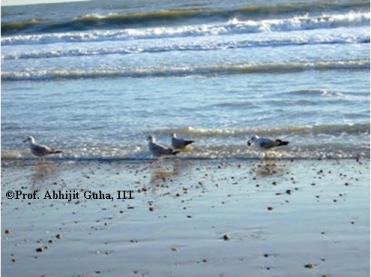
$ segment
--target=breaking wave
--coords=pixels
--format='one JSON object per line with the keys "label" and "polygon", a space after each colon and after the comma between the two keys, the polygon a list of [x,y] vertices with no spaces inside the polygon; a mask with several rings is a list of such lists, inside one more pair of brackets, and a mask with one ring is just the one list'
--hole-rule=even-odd
{"label": "breaking wave", "polygon": [[213,129],[189,127],[177,129],[170,129],[158,130],[154,132],[155,134],[166,135],[173,133],[177,133],[181,136],[188,136],[197,138],[204,137],[247,137],[250,135],[255,134],[261,136],[283,136],[306,135],[339,135],[344,134],[348,135],[369,134],[370,132],[370,127],[368,123],[363,124],[330,125],[315,125],[280,128],[260,129],[262,128],[241,128]]}
{"label": "breaking wave", "polygon": [[[94,41],[117,40],[144,39],[178,37],[195,36],[222,35],[246,33],[295,31],[317,29],[346,27],[367,26],[370,24],[370,12],[350,12],[343,14],[324,14],[317,16],[302,15],[284,19],[246,20],[235,17],[229,19],[223,23],[214,23],[177,26],[169,26],[138,28],[127,28],[123,30],[103,30],[85,31],[81,32],[82,29],[66,28],[60,33],[26,34],[6,36],[1,39],[2,45],[34,44],[45,43],[68,42],[79,42]],[[26,26],[34,26],[42,23],[40,20],[31,20],[27,23],[3,23],[17,26],[24,24]]]}
{"label": "breaking wave", "polygon": [[118,69],[106,69],[84,70],[42,70],[11,72],[2,72],[1,76],[3,81],[38,80],[72,79],[87,78],[118,77],[131,77],[135,78],[148,77],[179,76],[200,75],[235,74],[264,73],[281,73],[311,70],[368,70],[370,65],[369,60],[344,60],[340,61],[326,61],[304,62],[276,63],[224,65],[219,65],[192,67],[171,67],[128,69],[129,68]]}
{"label": "breaking wave", "polygon": [[361,35],[348,34],[350,35],[321,37],[297,37],[270,39],[254,39],[238,41],[216,42],[211,42],[205,43],[204,41],[194,42],[175,42],[156,45],[140,46],[120,46],[74,47],[75,48],[63,47],[48,49],[44,49],[36,51],[30,51],[18,53],[3,54],[2,58],[5,60],[24,59],[55,58],[64,57],[85,56],[121,54],[156,53],[174,51],[206,51],[224,49],[232,49],[256,47],[275,47],[280,46],[303,45],[330,44],[361,43],[369,43],[370,39],[368,34],[359,34]]}

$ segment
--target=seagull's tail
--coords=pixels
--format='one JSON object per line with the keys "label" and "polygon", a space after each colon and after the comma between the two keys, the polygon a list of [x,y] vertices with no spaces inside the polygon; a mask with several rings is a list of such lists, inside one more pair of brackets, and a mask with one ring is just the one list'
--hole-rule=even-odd
{"label": "seagull's tail", "polygon": [[184,141],[184,145],[186,146],[195,142],[192,140],[186,140],[188,141]]}
{"label": "seagull's tail", "polygon": [[63,153],[63,151],[59,150],[52,150],[54,151],[50,154],[56,154]]}
{"label": "seagull's tail", "polygon": [[283,141],[279,139],[276,139],[277,146],[279,146],[288,145],[289,143],[289,141]]}

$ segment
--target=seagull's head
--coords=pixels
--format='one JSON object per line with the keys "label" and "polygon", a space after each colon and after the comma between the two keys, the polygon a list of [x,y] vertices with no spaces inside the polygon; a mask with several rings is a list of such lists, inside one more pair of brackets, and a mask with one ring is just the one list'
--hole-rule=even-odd
{"label": "seagull's head", "polygon": [[172,138],[176,138],[177,137],[176,133],[172,133],[171,136]]}
{"label": "seagull's head", "polygon": [[259,137],[256,135],[253,136],[247,141],[247,145],[250,146],[253,144],[254,144],[254,143]]}
{"label": "seagull's head", "polygon": [[27,137],[23,142],[26,143],[34,144],[35,142],[35,138],[32,136]]}
{"label": "seagull's head", "polygon": [[147,138],[147,141],[153,143],[155,142],[155,137],[151,135],[150,134]]}

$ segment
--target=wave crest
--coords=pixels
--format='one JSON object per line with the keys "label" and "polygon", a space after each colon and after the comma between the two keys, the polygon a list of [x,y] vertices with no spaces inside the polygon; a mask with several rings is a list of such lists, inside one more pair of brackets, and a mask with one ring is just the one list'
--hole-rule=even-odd
{"label": "wave crest", "polygon": [[168,135],[172,133],[176,133],[182,136],[195,138],[216,137],[247,137],[255,134],[261,136],[282,136],[311,135],[309,136],[318,135],[338,135],[345,134],[349,135],[368,134],[370,133],[370,127],[368,123],[363,124],[332,125],[321,125],[299,126],[283,128],[272,128],[268,129],[254,128],[247,128],[213,129],[189,127],[177,129],[168,129],[158,130],[153,133],[163,135]]}
{"label": "wave crest", "polygon": [[2,58],[5,60],[26,59],[37,59],[82,56],[106,55],[121,54],[119,55],[145,53],[155,53],[175,51],[211,51],[223,49],[235,49],[259,47],[276,47],[298,45],[338,44],[359,43],[369,43],[370,39],[368,34],[362,34],[358,35],[350,34],[349,35],[320,37],[310,36],[283,38],[254,39],[237,41],[217,42],[194,41],[190,42],[173,42],[169,43],[152,45],[120,46],[73,47],[44,48],[40,50],[30,51],[17,53],[3,54]]}
{"label": "wave crest", "polygon": [[[34,44],[43,43],[70,42],[117,40],[144,39],[178,37],[192,36],[223,35],[245,33],[292,31],[329,28],[364,26],[368,26],[370,22],[370,12],[349,12],[344,14],[324,14],[317,16],[308,16],[310,15],[296,16],[285,19],[251,20],[244,20],[234,16],[223,23],[215,23],[179,26],[170,26],[139,28],[129,28],[122,30],[99,30],[79,32],[74,32],[77,30],[86,30],[86,28],[71,28],[64,28],[62,33],[50,33],[27,35],[17,35],[2,37],[1,41],[2,45]],[[13,23],[4,23],[21,29],[21,25],[32,26],[45,23],[36,20],[35,22]],[[93,20],[94,16],[89,15],[85,20]],[[100,16],[95,16],[99,20]]]}
{"label": "wave crest", "polygon": [[39,70],[29,71],[7,72],[2,72],[1,77],[3,81],[38,80],[73,79],[85,78],[120,77],[131,77],[135,78],[148,77],[180,76],[199,75],[232,74],[268,73],[283,73],[310,70],[368,70],[370,65],[369,60],[342,60],[340,61],[293,62],[285,63],[271,63],[255,64],[219,65],[192,67],[193,66],[177,67],[147,68],[131,69],[124,68],[122,69],[107,69],[85,70]]}

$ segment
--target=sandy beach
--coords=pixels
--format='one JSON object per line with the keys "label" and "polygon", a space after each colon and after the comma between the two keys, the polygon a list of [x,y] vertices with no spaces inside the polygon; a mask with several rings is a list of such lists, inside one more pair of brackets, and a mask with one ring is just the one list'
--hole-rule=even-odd
{"label": "sandy beach", "polygon": [[[365,160],[278,160],[274,161],[238,160],[191,160],[170,159],[162,161],[69,162],[65,161],[2,161],[2,275],[11,277],[36,276],[253,276],[337,276],[369,276],[369,162]],[[43,199],[46,192],[79,192],[79,200]],[[25,193],[37,192],[38,199],[7,199],[7,191],[18,191]],[[117,190],[132,190],[134,199],[117,199]],[[111,194],[113,199],[87,199],[92,192]]]}

